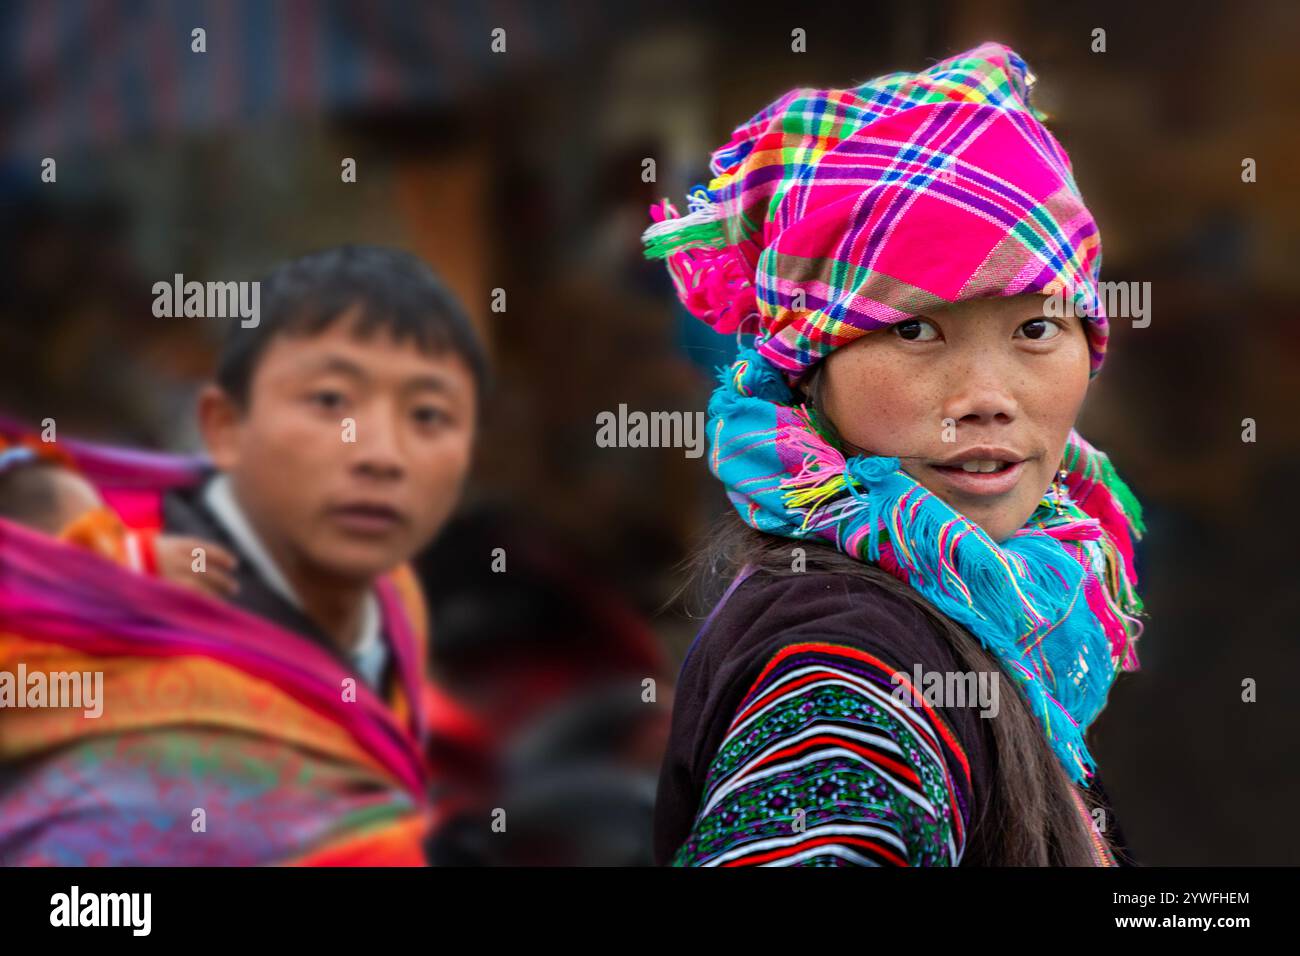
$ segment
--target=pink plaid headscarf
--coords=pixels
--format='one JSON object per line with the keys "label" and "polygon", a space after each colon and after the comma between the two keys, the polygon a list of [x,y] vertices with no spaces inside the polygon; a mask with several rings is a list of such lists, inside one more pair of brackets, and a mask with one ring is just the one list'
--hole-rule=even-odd
{"label": "pink plaid headscarf", "polygon": [[666,258],[680,297],[689,310],[719,331],[754,331],[758,352],[793,380],[837,348],[864,334],[958,301],[989,296],[1059,293],[1063,304],[1085,319],[1093,376],[1101,366],[1109,327],[1098,289],[1101,252],[1099,233],[1074,180],[1068,156],[1027,101],[1034,78],[1019,55],[1002,44],[989,42],[916,73],[894,73],[846,90],[794,89],[737,128],[729,142],[711,154],[712,181],[691,191],[689,214],[681,217],[668,201],[651,209],[655,222],[644,233],[647,257]]}

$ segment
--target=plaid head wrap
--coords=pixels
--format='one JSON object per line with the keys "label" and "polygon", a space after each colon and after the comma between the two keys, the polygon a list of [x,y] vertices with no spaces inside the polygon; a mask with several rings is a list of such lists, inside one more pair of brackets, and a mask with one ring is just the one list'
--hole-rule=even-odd
{"label": "plaid head wrap", "polygon": [[1093,375],[1101,365],[1109,327],[1097,288],[1102,253],[1096,225],[1075,183],[1068,156],[1027,101],[1035,79],[1019,55],[1002,44],[987,43],[917,73],[894,73],[846,90],[794,89],[763,109],[711,155],[712,182],[694,187],[684,218],[667,201],[651,210],[656,221],[645,233],[647,256],[664,257],[686,308],[722,333],[753,323],[759,353],[794,379],[830,352],[872,331],[961,300],[1038,292],[1060,294],[1087,321]]}
{"label": "plaid head wrap", "polygon": [[685,307],[718,331],[753,335],[753,347],[742,348],[709,402],[710,465],[740,517],[757,530],[794,539],[818,539],[895,575],[968,630],[994,655],[1024,694],[1070,780],[1083,781],[1095,767],[1083,735],[1103,708],[1118,671],[1138,669],[1135,645],[1142,626],[1132,539],[1143,532],[1140,505],[1103,454],[1071,429],[1061,465],[1065,479],[1044,494],[1025,525],[1001,543],[912,478],[896,456],[846,455],[833,430],[790,387],[829,352],[870,332],[968,298],[1052,293],[1081,318],[1090,343],[1090,374],[1097,374],[1107,345],[1107,321],[1098,293],[1101,241],[1074,181],[1068,157],[1027,102],[1033,78],[1017,53],[998,43],[986,43],[916,74],[894,73],[847,90],[795,89],[764,109],[712,154],[713,181],[692,189],[686,217],[666,201],[653,207],[643,239],[648,258],[664,258]]}

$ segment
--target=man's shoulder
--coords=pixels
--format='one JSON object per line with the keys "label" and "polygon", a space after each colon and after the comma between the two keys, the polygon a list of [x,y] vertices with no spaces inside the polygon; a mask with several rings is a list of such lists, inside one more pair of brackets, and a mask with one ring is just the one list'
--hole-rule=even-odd
{"label": "man's shoulder", "polygon": [[162,494],[161,503],[162,531],[167,534],[184,535],[229,543],[229,537],[204,502],[205,491],[218,474],[215,470],[206,470],[195,483],[169,489]]}
{"label": "man's shoulder", "polygon": [[228,602],[241,609],[254,614],[286,630],[305,636],[327,648],[331,646],[324,633],[296,607],[265,580],[240,544],[221,522],[207,503],[207,491],[220,473],[211,471],[194,484],[171,489],[162,498],[162,533],[190,537],[219,545],[232,553],[237,562],[234,574],[238,589]]}

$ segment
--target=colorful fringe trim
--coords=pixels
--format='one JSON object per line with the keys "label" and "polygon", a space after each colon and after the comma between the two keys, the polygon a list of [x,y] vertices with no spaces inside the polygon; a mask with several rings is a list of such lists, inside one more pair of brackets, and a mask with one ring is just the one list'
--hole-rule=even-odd
{"label": "colorful fringe trim", "polygon": [[779,370],[752,349],[744,349],[732,367],[719,370],[722,383],[710,401],[711,466],[743,519],[758,530],[796,539],[821,539],[859,560],[880,566],[921,593],[942,613],[968,629],[1000,662],[1021,689],[1072,781],[1085,781],[1096,767],[1083,736],[1103,707],[1118,671],[1138,669],[1135,643],[1141,632],[1142,603],[1137,594],[1132,540],[1144,531],[1138,502],[1104,455],[1072,430],[1064,462],[1068,475],[1060,502],[1048,491],[1024,527],[1000,544],[901,469],[899,458],[855,456],[847,460],[806,406],[797,405]]}

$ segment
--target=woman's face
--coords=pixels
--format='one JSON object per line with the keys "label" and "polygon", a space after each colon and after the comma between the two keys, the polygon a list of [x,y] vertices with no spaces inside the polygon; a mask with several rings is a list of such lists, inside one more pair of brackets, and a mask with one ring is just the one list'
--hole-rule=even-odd
{"label": "woman's face", "polygon": [[1089,382],[1089,349],[1080,317],[1047,318],[1043,316],[1044,295],[1029,295],[968,300],[866,335],[828,355],[822,375],[821,406],[853,453],[900,457],[902,468],[928,489],[1001,542],[1022,527],[1053,480]]}

